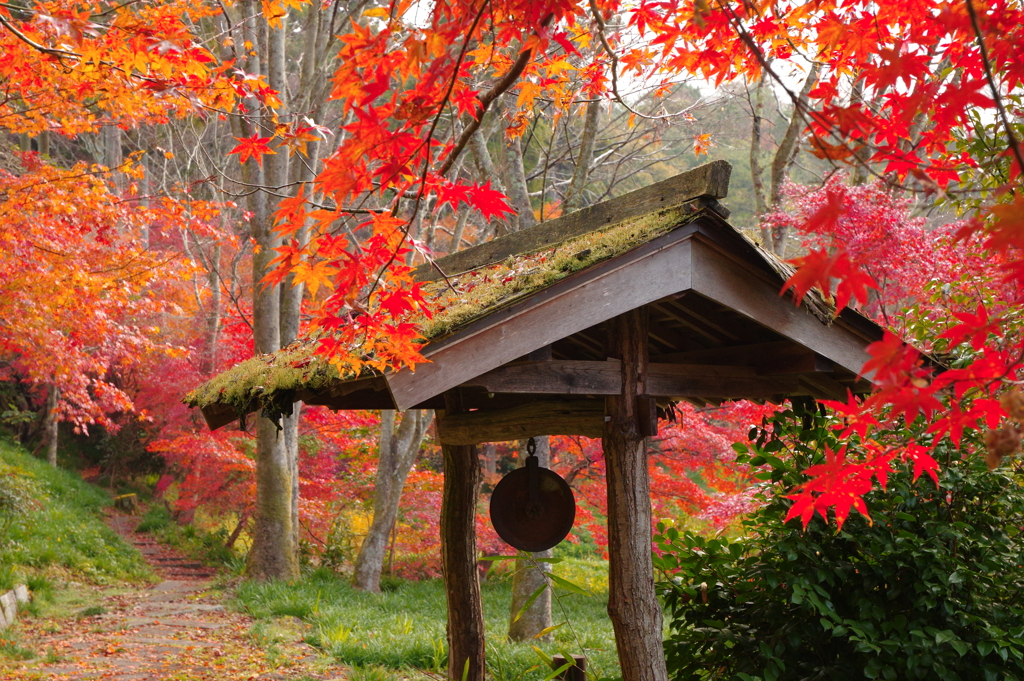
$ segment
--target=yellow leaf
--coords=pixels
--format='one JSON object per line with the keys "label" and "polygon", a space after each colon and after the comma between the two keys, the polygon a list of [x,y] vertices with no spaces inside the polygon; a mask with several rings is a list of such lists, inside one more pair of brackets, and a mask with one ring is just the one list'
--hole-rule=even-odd
{"label": "yellow leaf", "polygon": [[546,70],[549,75],[553,76],[566,71],[574,71],[578,69],[566,60],[558,60],[546,66]]}
{"label": "yellow leaf", "polygon": [[526,108],[531,108],[536,97],[542,92],[543,88],[538,84],[531,81],[523,81],[520,85],[520,91],[517,100],[517,107],[521,109]]}

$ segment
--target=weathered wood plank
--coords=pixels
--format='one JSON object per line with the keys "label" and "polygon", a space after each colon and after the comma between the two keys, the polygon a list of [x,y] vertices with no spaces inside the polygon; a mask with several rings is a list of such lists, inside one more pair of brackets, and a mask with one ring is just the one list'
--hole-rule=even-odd
{"label": "weathered wood plank", "polygon": [[[478,388],[493,393],[608,396],[621,394],[621,369],[618,360],[598,361],[553,360],[544,362],[520,362],[504,366],[465,382],[462,387]],[[795,377],[760,377],[754,367],[740,366],[651,364],[648,368],[647,395],[654,397],[680,398],[691,397],[726,398],[764,398],[793,392],[801,386]]]}
{"label": "weathered wood plank", "polygon": [[791,341],[785,340],[772,342],[665,354],[652,357],[652,361],[661,364],[690,364],[748,366],[755,368],[758,375],[769,376],[800,373],[823,372],[829,373],[835,371],[834,363],[820,355]]}
{"label": "weathered wood plank", "polygon": [[536,401],[514,408],[499,410],[481,410],[458,414],[446,414],[437,420],[438,439],[442,444],[463,445],[497,442],[547,435],[581,435],[589,437],[600,437],[603,430],[604,416],[604,405],[602,400],[580,400],[576,401]]}
{"label": "weathered wood plank", "polygon": [[618,362],[602,361],[575,361],[553,360],[549,361],[523,362],[504,366],[462,383],[463,387],[479,387],[493,393],[565,394],[570,395],[615,395],[621,392],[620,366]]}
{"label": "weathered wood plank", "polygon": [[428,348],[425,353],[430,362],[417,367],[415,372],[404,370],[388,374],[386,378],[397,408],[403,410],[551,343],[635,308],[689,288],[690,256],[689,241],[683,229],[662,236],[639,248],[560,282],[519,304],[492,314],[447,340]]}
{"label": "weathered wood plank", "polygon": [[766,327],[820,354],[853,373],[859,373],[869,356],[865,350],[866,340],[839,320],[829,326],[824,324],[803,307],[794,305],[790,295],[779,297],[781,283],[740,264],[700,238],[693,238],[692,243],[693,290],[754,320]]}
{"label": "weathered wood plank", "polygon": [[809,394],[817,399],[830,399],[845,402],[847,398],[847,387],[823,374],[808,374],[800,376],[801,384],[807,386]]}
{"label": "weathered wood plank", "polygon": [[222,403],[214,403],[202,407],[201,412],[210,430],[212,431],[227,425],[239,419],[239,413],[230,405]]}
{"label": "weathered wood plank", "polygon": [[679,205],[703,196],[719,199],[727,196],[731,167],[726,161],[717,160],[660,182],[525,230],[507,235],[437,260],[435,266],[423,265],[415,270],[414,277],[421,281],[430,281],[442,278],[438,269],[448,275],[469,271],[504,259],[511,255],[535,251],[608,226],[626,219],[643,215],[661,209]]}

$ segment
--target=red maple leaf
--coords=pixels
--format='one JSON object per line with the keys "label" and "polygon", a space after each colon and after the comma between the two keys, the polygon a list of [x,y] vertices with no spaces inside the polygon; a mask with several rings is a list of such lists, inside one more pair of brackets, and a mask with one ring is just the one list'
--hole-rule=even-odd
{"label": "red maple leaf", "polygon": [[262,166],[262,155],[267,154],[277,154],[266,144],[273,138],[267,137],[260,137],[257,133],[252,136],[247,138],[234,138],[240,143],[228,153],[230,154],[238,154],[240,158],[240,163],[244,164],[249,158],[254,158],[259,166]]}
{"label": "red maple leaf", "polygon": [[796,303],[799,304],[810,289],[816,287],[827,297],[832,295],[834,279],[835,303],[837,311],[842,310],[853,297],[863,304],[867,302],[867,291],[878,287],[873,278],[852,262],[847,253],[842,250],[830,256],[825,249],[811,250],[804,256],[791,260],[797,269],[784,286],[780,294],[793,287],[796,297]]}
{"label": "red maple leaf", "polygon": [[913,462],[913,479],[915,482],[924,471],[930,476],[937,487],[939,486],[937,474],[939,466],[938,462],[929,454],[930,448],[914,443],[907,445],[904,451],[904,458]]}
{"label": "red maple leaf", "polygon": [[1001,325],[999,321],[991,321],[984,303],[979,303],[975,314],[954,312],[953,315],[962,323],[955,325],[940,335],[939,338],[948,338],[951,346],[955,346],[970,338],[972,348],[979,351],[985,344],[990,333],[1001,337]]}
{"label": "red maple leaf", "polygon": [[492,189],[489,182],[470,188],[467,194],[467,202],[488,220],[495,216],[512,215],[515,211],[510,208],[504,194],[498,190]]}

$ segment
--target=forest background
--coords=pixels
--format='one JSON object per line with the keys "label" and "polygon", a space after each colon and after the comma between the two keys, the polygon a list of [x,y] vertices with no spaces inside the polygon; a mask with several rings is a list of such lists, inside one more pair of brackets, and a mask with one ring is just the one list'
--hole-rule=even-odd
{"label": "forest background", "polygon": [[[964,429],[987,430],[992,465],[1018,449],[1016,373],[1020,358],[1018,224],[1018,10],[1011,6],[934,3],[927,21],[911,6],[667,3],[630,5],[415,3],[178,3],[119,5],[56,2],[0,8],[6,93],[0,112],[5,130],[0,214],[3,423],[24,442],[37,443],[53,464],[75,451],[111,484],[145,474],[181,520],[222,528],[225,544],[248,546],[254,576],[295,576],[300,556],[350,569],[366,535],[376,532],[395,576],[437,575],[436,529],[442,473],[426,426],[430,414],[339,413],[306,407],[279,426],[260,418],[246,431],[210,431],[179,402],[183,394],[230,365],[313,332],[341,373],[415,364],[415,317],[430,310],[408,273],[417,264],[670,176],[710,156],[732,161],[731,219],[763,247],[802,266],[792,283],[799,293],[817,284],[841,307],[851,301],[894,332],[872,350],[880,391],[867,400],[835,404],[858,441],[834,453],[794,495],[793,516],[832,511],[839,525],[898,459],[932,475],[939,465],[929,452],[944,437],[959,445]],[[762,475],[756,466],[736,464],[733,448],[772,408],[744,404],[685,406],[653,446],[654,516],[718,529],[751,507]],[[552,438],[552,467],[572,482],[584,504],[577,542],[600,551],[604,502],[599,445],[579,438]],[[390,447],[412,466],[393,520],[373,529],[374,482],[381,489],[377,454]],[[268,497],[288,499],[293,511],[282,536],[261,535]],[[489,485],[517,463],[517,444],[484,448]],[[872,438],[895,419],[932,421],[924,439]],[[950,370],[936,377],[900,337],[950,358]],[[506,553],[481,516],[479,534],[483,552]]]}

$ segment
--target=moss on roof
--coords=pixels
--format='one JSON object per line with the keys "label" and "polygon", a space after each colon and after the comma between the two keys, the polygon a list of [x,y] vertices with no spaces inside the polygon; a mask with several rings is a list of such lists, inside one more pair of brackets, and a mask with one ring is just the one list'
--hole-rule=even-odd
{"label": "moss on roof", "polygon": [[318,390],[340,379],[337,368],[315,353],[317,339],[302,339],[273,354],[260,355],[246,360],[223,372],[186,394],[182,402],[191,407],[206,407],[217,403],[228,405],[241,415],[260,408],[288,414],[297,391],[303,389]]}
{"label": "moss on roof", "polygon": [[[626,220],[535,252],[517,255],[456,277],[431,283],[423,290],[434,312],[433,318],[420,320],[423,339],[426,343],[438,341],[495,311],[505,308],[578,272],[640,246],[661,235],[688,224],[704,213],[692,204],[684,204]],[[317,338],[300,339],[277,353],[251,358],[220,374],[187,394],[183,401],[191,407],[207,407],[217,403],[228,405],[241,415],[259,409],[280,412],[289,410],[296,392],[303,389],[318,390],[338,381],[358,378],[354,374],[342,376],[336,367],[316,354]]]}
{"label": "moss on roof", "polygon": [[474,321],[495,311],[509,306],[578,272],[644,244],[659,236],[691,222],[702,214],[688,203],[626,220],[602,230],[597,230],[538,251],[510,257],[500,263],[492,264],[450,279],[432,282],[425,290],[435,312],[433,319],[421,323],[424,339],[431,343],[451,335]]}

